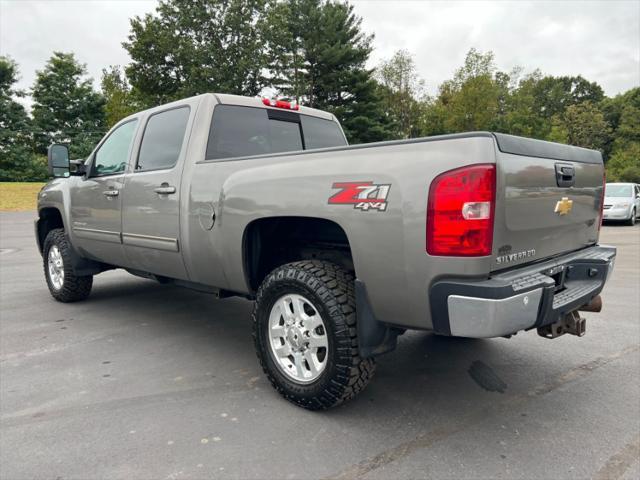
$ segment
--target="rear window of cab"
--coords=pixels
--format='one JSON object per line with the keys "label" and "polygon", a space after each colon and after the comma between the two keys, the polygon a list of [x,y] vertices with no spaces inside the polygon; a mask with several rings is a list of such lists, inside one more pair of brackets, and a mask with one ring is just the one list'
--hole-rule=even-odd
{"label": "rear window of cab", "polygon": [[217,105],[214,109],[209,135],[206,153],[206,160],[215,160],[331,147],[346,146],[347,142],[337,122],[289,111],[230,105]]}

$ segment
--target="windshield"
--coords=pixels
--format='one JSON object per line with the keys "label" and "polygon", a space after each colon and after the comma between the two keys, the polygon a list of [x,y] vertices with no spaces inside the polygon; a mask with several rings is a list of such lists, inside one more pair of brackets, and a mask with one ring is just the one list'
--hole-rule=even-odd
{"label": "windshield", "polygon": [[606,184],[605,197],[632,197],[632,185],[626,185]]}

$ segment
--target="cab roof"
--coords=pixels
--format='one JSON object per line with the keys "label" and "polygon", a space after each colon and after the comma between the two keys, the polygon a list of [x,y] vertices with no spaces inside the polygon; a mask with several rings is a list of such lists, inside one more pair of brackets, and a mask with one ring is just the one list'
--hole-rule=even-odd
{"label": "cab roof", "polygon": [[[279,108],[268,106],[263,103],[263,97],[251,97],[229,94],[205,93],[162,104],[157,106],[136,112],[118,121],[112,128],[112,130],[120,125],[129,121],[135,118],[137,119],[143,116],[147,116],[166,109],[183,105],[190,100],[207,96],[213,96],[219,104],[243,106],[268,109],[277,110],[283,110]],[[337,118],[333,114],[320,110],[300,105],[298,110],[285,110],[295,113],[321,118],[326,120],[338,122]]]}
{"label": "cab roof", "polygon": [[[263,102],[261,97],[250,97],[228,94],[216,94],[218,93],[212,95],[214,95],[220,104],[231,105],[244,106],[279,110],[278,108],[265,105]],[[320,110],[304,106],[300,106],[295,112],[306,115],[314,116],[328,120],[335,120],[335,117],[330,113]]]}

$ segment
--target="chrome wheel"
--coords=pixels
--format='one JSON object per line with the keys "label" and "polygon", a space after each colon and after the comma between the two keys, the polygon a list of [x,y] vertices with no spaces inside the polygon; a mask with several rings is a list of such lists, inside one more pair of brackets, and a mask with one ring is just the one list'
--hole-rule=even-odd
{"label": "chrome wheel", "polygon": [[48,255],[48,270],[49,278],[54,289],[59,290],[63,287],[64,281],[64,265],[62,256],[58,246],[54,245],[50,249]]}
{"label": "chrome wheel", "polygon": [[271,309],[269,317],[269,329],[268,333],[271,352],[279,369],[289,378],[300,383],[310,383],[319,378],[326,366],[328,354],[328,340],[325,325],[318,311],[308,299],[298,294],[289,294],[281,297],[276,301]]}

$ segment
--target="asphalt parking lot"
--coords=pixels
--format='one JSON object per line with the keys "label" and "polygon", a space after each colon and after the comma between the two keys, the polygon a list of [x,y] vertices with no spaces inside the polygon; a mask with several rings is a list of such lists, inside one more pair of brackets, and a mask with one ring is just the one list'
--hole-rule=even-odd
{"label": "asphalt parking lot", "polygon": [[555,478],[640,479],[640,227],[604,226],[600,242],[619,246],[615,274],[603,293],[604,307],[601,314],[587,314],[587,336],[545,340],[532,331],[508,339],[474,340],[444,338],[417,331],[402,336],[396,351],[379,359],[376,378],[356,401],[328,412],[310,413],[287,403],[270,387],[258,367],[250,334],[250,302],[239,299],[222,300],[176,287],[164,286],[116,270],[97,276],[89,301],[68,305],[57,303],[48,294],[32,232],[33,213],[2,213],[0,217],[0,478],[88,479],[213,478],[225,479],[300,478]]}

